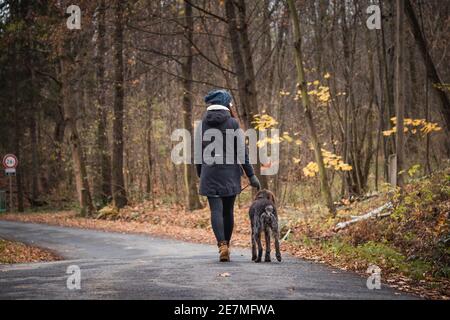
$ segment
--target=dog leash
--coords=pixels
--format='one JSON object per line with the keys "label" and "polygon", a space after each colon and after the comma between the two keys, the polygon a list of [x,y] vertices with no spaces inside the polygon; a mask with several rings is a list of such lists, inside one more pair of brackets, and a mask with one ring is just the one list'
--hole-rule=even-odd
{"label": "dog leash", "polygon": [[[250,184],[246,185],[243,189],[242,187],[241,192],[245,190],[245,189],[251,185],[252,184]],[[257,188],[257,191],[260,191],[260,188]]]}

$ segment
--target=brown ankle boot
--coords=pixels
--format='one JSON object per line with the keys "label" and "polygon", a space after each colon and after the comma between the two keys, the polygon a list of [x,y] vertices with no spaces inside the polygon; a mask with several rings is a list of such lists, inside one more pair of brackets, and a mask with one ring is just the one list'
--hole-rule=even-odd
{"label": "brown ankle boot", "polygon": [[218,243],[219,251],[219,258],[221,262],[226,262],[230,261],[228,246],[226,241],[222,241]]}

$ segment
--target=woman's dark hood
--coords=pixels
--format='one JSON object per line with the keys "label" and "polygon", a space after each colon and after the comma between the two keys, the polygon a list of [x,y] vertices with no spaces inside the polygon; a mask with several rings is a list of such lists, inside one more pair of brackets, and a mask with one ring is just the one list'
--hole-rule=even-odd
{"label": "woman's dark hood", "polygon": [[231,115],[229,110],[221,109],[208,108],[208,109],[204,117],[204,121],[211,127],[218,127],[229,119],[230,119]]}

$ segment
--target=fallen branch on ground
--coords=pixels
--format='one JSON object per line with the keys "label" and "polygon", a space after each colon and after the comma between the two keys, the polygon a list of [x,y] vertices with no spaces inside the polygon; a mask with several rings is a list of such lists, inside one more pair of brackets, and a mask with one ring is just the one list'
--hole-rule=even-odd
{"label": "fallen branch on ground", "polygon": [[342,230],[350,225],[355,223],[361,221],[373,218],[381,217],[385,217],[391,215],[392,211],[387,212],[383,214],[383,211],[394,208],[392,202],[388,202],[382,206],[371,211],[366,214],[359,216],[354,217],[350,220],[345,222],[341,222],[336,225],[334,229],[336,231]]}

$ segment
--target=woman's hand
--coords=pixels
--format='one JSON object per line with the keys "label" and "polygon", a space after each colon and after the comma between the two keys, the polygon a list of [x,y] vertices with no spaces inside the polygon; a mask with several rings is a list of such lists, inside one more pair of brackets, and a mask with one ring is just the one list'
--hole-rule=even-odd
{"label": "woman's hand", "polygon": [[250,181],[250,185],[255,188],[257,188],[257,190],[260,190],[261,189],[261,185],[259,180],[257,176],[256,175],[252,175],[249,179]]}

